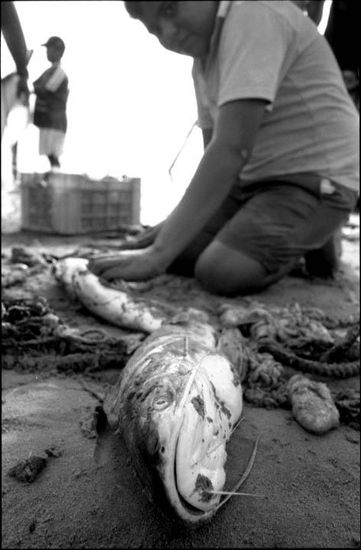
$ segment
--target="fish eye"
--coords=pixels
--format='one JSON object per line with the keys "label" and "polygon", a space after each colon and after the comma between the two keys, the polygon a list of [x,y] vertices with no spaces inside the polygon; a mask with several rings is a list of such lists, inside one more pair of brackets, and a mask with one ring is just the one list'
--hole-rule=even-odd
{"label": "fish eye", "polygon": [[153,408],[157,410],[162,410],[168,407],[170,403],[170,400],[168,396],[160,396],[156,398],[153,403]]}

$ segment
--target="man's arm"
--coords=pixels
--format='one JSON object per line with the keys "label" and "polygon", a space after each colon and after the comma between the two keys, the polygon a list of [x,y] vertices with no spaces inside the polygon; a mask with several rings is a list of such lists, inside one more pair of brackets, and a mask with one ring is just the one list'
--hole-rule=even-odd
{"label": "man's arm", "polygon": [[257,132],[262,120],[267,102],[262,100],[238,100],[226,104],[220,108],[217,122],[210,142],[194,176],[180,203],[165,221],[153,245],[154,253],[165,270],[173,260],[202,229],[224,200],[242,169],[249,159],[255,140]]}
{"label": "man's arm", "polygon": [[97,257],[90,260],[89,269],[98,276],[107,279],[121,278],[125,280],[143,280],[164,272],[173,261],[202,229],[221,204],[235,182],[240,172],[249,159],[267,102],[256,100],[241,100],[230,102],[221,107],[213,135],[194,176],[180,203],[162,224],[154,243],[145,249],[123,251],[117,254]]}
{"label": "man's arm", "polygon": [[320,22],[322,17],[324,0],[310,0],[307,4],[306,9],[307,13],[310,18],[317,26]]}
{"label": "man's arm", "polygon": [[13,2],[6,1],[1,3],[1,28],[4,38],[16,65],[17,73],[21,76],[27,77],[28,73],[27,68],[28,55],[24,36],[16,10]]}
{"label": "man's arm", "polygon": [[[118,250],[142,249],[153,244],[164,222],[160,222],[155,226],[148,229],[143,233],[127,241],[120,246]],[[213,132],[212,128],[207,129],[202,129],[204,150],[206,149],[211,140]]]}
{"label": "man's arm", "polygon": [[204,150],[206,149],[212,138],[213,132],[213,128],[205,128],[207,129],[202,129],[203,140]]}

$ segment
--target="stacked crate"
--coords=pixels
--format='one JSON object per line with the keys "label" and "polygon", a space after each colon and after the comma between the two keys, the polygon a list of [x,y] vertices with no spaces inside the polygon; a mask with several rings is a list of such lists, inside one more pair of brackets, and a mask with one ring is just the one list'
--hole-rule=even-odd
{"label": "stacked crate", "polygon": [[55,173],[42,174],[35,173],[31,174],[22,174],[21,189],[22,229],[61,234],[81,234],[118,229],[125,225],[140,224],[140,179],[124,177],[121,181],[111,177],[95,180],[83,175]]}

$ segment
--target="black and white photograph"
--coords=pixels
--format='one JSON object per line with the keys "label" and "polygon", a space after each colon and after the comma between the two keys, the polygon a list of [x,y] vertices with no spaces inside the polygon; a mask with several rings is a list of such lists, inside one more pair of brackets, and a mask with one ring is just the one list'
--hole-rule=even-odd
{"label": "black and white photograph", "polygon": [[3,549],[200,548],[360,548],[360,451],[359,44],[360,1],[356,0],[244,0],[218,1],[22,0],[1,2],[1,202],[2,544]]}

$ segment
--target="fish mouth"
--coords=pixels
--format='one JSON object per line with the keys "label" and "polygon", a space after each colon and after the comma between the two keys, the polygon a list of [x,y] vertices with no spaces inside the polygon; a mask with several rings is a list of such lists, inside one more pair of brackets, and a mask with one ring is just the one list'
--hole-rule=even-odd
{"label": "fish mouth", "polygon": [[180,517],[183,521],[195,523],[199,521],[205,521],[211,518],[211,516],[215,513],[216,509],[210,512],[205,512],[197,508],[191,504],[178,492],[178,497],[186,515],[185,518],[183,513]]}
{"label": "fish mouth", "polygon": [[147,408],[147,414],[140,425],[139,433],[143,434],[140,438],[131,437],[132,431],[128,433],[128,440],[135,456],[140,453],[139,460],[150,475],[150,487],[152,499],[166,515],[170,511],[175,519],[190,524],[202,523],[214,515],[223,501],[222,492],[225,482],[226,445],[235,421],[240,417],[242,406],[242,396],[238,387],[234,385],[231,371],[225,358],[216,353],[206,353],[202,350],[200,357],[196,357],[196,365],[189,364],[172,399],[166,399],[164,389],[151,395],[151,409]]}
{"label": "fish mouth", "polygon": [[180,466],[177,460],[177,453],[179,437],[176,444],[174,461],[173,472],[174,487],[175,487],[178,499],[181,506],[181,511],[178,510],[178,514],[184,521],[188,521],[195,522],[208,519],[215,513],[218,502],[214,505],[212,509],[206,511],[199,508],[193,504],[184,496],[177,480],[178,478],[178,468],[182,466]]}
{"label": "fish mouth", "polygon": [[163,473],[162,477],[168,500],[179,517],[185,521],[194,523],[211,517],[218,509],[221,498],[220,494],[225,484],[226,443],[229,437],[233,418],[224,413],[214,394],[214,388],[209,380],[205,369],[216,360],[213,355],[207,355],[200,362],[197,368],[193,370],[186,384],[182,398],[178,403],[173,422],[172,436],[168,444],[168,455],[163,466]]}
{"label": "fish mouth", "polygon": [[[225,445],[221,443],[213,457],[214,462],[212,466],[206,465],[207,456],[214,446],[214,438],[207,437],[205,430],[205,421],[190,406],[183,414],[173,439],[163,478],[167,498],[178,518],[188,523],[194,523],[206,521],[216,512],[220,501],[220,496],[212,491],[222,489],[225,479],[225,473],[223,468],[225,460]],[[204,442],[199,446],[200,441]],[[193,429],[189,430],[191,425]]]}

